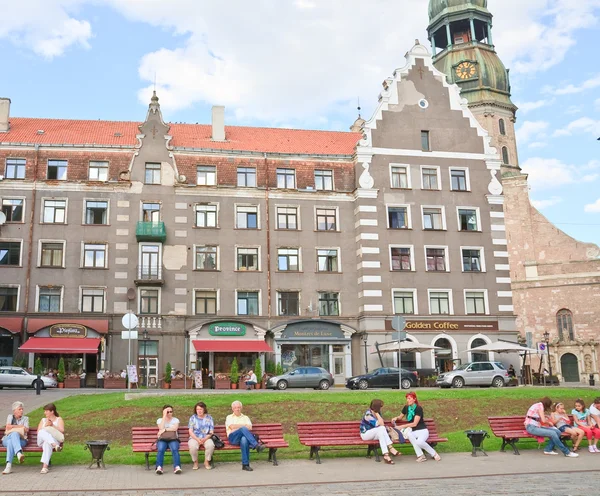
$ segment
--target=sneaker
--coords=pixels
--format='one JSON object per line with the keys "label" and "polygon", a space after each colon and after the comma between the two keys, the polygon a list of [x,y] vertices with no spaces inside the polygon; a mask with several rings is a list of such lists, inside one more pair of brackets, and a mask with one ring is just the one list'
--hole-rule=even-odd
{"label": "sneaker", "polygon": [[18,460],[20,464],[23,464],[25,460],[25,458],[22,452],[18,452],[17,455]]}
{"label": "sneaker", "polygon": [[175,475],[176,474],[180,474],[182,473],[182,469],[178,466],[176,466],[174,470]]}
{"label": "sneaker", "polygon": [[572,452],[570,452],[564,456],[569,457],[578,457],[579,455],[579,454]]}
{"label": "sneaker", "polygon": [[594,452],[599,453],[600,453],[600,448],[599,450],[598,446],[594,445],[591,446],[594,448]]}
{"label": "sneaker", "polygon": [[160,475],[164,474],[163,473],[162,467],[158,466],[156,469],[156,474]]}
{"label": "sneaker", "polygon": [[2,475],[7,475],[11,473],[11,466],[9,465],[7,465],[5,469],[2,471]]}
{"label": "sneaker", "polygon": [[591,445],[588,447],[588,451],[591,453],[595,453],[596,451],[594,446],[592,445]]}
{"label": "sneaker", "polygon": [[263,452],[265,449],[265,448],[264,444],[260,443],[256,446],[256,451],[259,453]]}
{"label": "sneaker", "polygon": [[245,471],[250,471],[250,472],[254,470],[248,465],[242,465],[242,470]]}
{"label": "sneaker", "polygon": [[544,455],[557,455],[559,454],[555,451],[544,451]]}

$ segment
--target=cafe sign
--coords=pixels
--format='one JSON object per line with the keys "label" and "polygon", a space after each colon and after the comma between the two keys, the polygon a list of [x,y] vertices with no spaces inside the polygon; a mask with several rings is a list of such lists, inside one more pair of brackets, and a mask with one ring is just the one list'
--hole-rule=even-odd
{"label": "cafe sign", "polygon": [[[407,320],[404,330],[408,332],[415,331],[440,331],[444,332],[449,331],[471,331],[475,332],[498,331],[498,321],[464,321],[442,320]],[[386,330],[392,330],[391,321],[386,320]]]}
{"label": "cafe sign", "polygon": [[213,336],[244,336],[246,333],[246,326],[240,323],[222,322],[218,323],[214,323],[209,325],[209,334]]}
{"label": "cafe sign", "polygon": [[283,339],[309,339],[313,340],[324,339],[344,339],[345,337],[339,325],[326,322],[312,321],[307,322],[301,322],[287,325],[283,331],[281,337]]}
{"label": "cafe sign", "polygon": [[85,326],[77,324],[55,324],[50,327],[49,332],[50,337],[61,338],[59,337],[80,338],[87,338],[87,329]]}

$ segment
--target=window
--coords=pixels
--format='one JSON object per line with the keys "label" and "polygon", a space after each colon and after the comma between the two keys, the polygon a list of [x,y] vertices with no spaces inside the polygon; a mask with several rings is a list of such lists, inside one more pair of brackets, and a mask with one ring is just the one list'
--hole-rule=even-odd
{"label": "window", "polygon": [[20,266],[21,243],[20,241],[16,242],[0,242],[0,266]]}
{"label": "window", "polygon": [[299,271],[299,248],[278,248],[278,271]]}
{"label": "window", "polygon": [[391,247],[391,267],[393,271],[412,271],[411,254],[411,247]]}
{"label": "window", "polygon": [[446,260],[446,248],[426,248],[426,271],[439,271],[444,272],[448,270]]}
{"label": "window", "polygon": [[258,248],[237,248],[237,270],[248,271],[255,271],[259,270],[259,266],[258,257],[259,252]]}
{"label": "window", "polygon": [[505,122],[503,118],[499,119],[499,130],[501,135],[506,135],[506,134]]}
{"label": "window", "polygon": [[217,205],[196,205],[196,227],[204,228],[208,227],[213,228],[217,227]]}
{"label": "window", "polygon": [[100,313],[104,313],[105,289],[82,288],[81,295],[81,312]]}
{"label": "window", "polygon": [[390,229],[409,229],[408,216],[408,207],[387,207],[388,213],[388,225]]}
{"label": "window", "polygon": [[508,148],[506,147],[502,147],[502,160],[503,164],[508,165],[509,163],[509,155]]}
{"label": "window", "polygon": [[217,267],[218,246],[213,246],[206,245],[204,246],[196,246],[196,270],[216,270],[218,266]]}
{"label": "window", "polygon": [[277,228],[285,230],[298,230],[298,209],[295,207],[277,207]]}
{"label": "window", "polygon": [[48,160],[47,175],[47,180],[67,180],[67,160]]}
{"label": "window", "polygon": [[38,309],[39,312],[61,312],[61,302],[62,288],[40,286],[39,288]]}
{"label": "window", "polygon": [[486,302],[485,291],[465,291],[465,299],[466,315],[486,315]]}
{"label": "window", "polygon": [[216,185],[216,166],[202,166],[198,165],[197,168],[197,185],[201,185],[212,186]]}
{"label": "window", "polygon": [[560,342],[565,340],[574,341],[574,334],[572,318],[572,312],[567,309],[562,309],[556,314],[558,334]]}
{"label": "window", "polygon": [[257,229],[258,225],[258,206],[236,206],[236,227],[239,229]]}
{"label": "window", "polygon": [[6,217],[6,222],[23,223],[23,214],[24,200],[20,199],[2,198],[2,211]]}
{"label": "window", "polygon": [[319,316],[339,316],[339,293],[327,292],[318,292],[319,300]]}
{"label": "window", "polygon": [[63,263],[64,243],[43,242],[41,245],[41,260],[40,267],[62,267]]}
{"label": "window", "polygon": [[446,315],[450,314],[450,295],[449,291],[430,291],[429,292],[430,314],[435,315]]}
{"label": "window", "polygon": [[277,188],[286,189],[295,189],[295,170],[291,169],[285,169],[279,168],[276,170],[277,184]]}
{"label": "window", "polygon": [[462,249],[463,271],[466,272],[482,272],[482,262],[481,249]]}
{"label": "window", "polygon": [[16,312],[18,308],[18,288],[14,287],[0,287],[0,312]]}
{"label": "window", "polygon": [[258,292],[237,292],[237,315],[259,315]]}
{"label": "window", "polygon": [[140,314],[158,314],[159,302],[159,289],[140,289]]}
{"label": "window", "polygon": [[415,314],[415,293],[413,290],[407,291],[400,290],[393,291],[394,314]]}
{"label": "window", "polygon": [[338,253],[338,249],[317,249],[317,272],[339,272]]}
{"label": "window", "polygon": [[436,207],[423,207],[423,229],[428,230],[444,230],[443,213],[442,208]]}
{"label": "window", "polygon": [[299,316],[299,292],[278,292],[278,311],[280,316]]}
{"label": "window", "polygon": [[458,211],[459,231],[478,231],[478,218],[476,209],[459,208]]}
{"label": "window", "polygon": [[196,315],[216,315],[217,311],[217,291],[207,291],[195,290],[195,311]]}
{"label": "window", "polygon": [[161,163],[145,163],[145,184],[161,184]]}
{"label": "window", "polygon": [[402,188],[406,189],[410,188],[409,174],[409,170],[408,166],[391,166],[391,188]]}
{"label": "window", "polygon": [[468,191],[467,171],[464,169],[450,169],[451,187],[451,191]]}
{"label": "window", "polygon": [[421,131],[421,143],[422,151],[429,151],[431,150],[430,145],[430,135],[429,131]]}
{"label": "window", "polygon": [[85,204],[86,211],[85,212],[85,224],[92,225],[104,225],[108,224],[108,201],[97,201],[86,201]]}
{"label": "window", "polygon": [[316,208],[317,230],[320,231],[337,231],[336,218],[336,210],[332,209]]}
{"label": "window", "polygon": [[149,222],[156,223],[160,222],[160,203],[142,203],[142,222]]}
{"label": "window", "polygon": [[438,176],[439,174],[439,169],[432,167],[424,167],[421,169],[422,177],[422,189],[427,190],[440,190],[440,185]]}
{"label": "window", "polygon": [[106,268],[106,256],[107,246],[104,244],[84,244],[84,252],[83,267],[88,268]]}
{"label": "window", "polygon": [[108,181],[108,171],[109,163],[105,161],[90,161],[89,165],[88,174],[88,180],[93,181]]}
{"label": "window", "polygon": [[237,187],[256,187],[257,183],[256,168],[242,167],[237,167]]}
{"label": "window", "polygon": [[6,161],[5,175],[6,179],[24,179],[25,177],[26,159],[7,158]]}
{"label": "window", "polygon": [[315,190],[333,190],[333,170],[314,170],[315,182]]}
{"label": "window", "polygon": [[162,245],[158,244],[141,244],[140,249],[141,264],[138,268],[138,278],[148,280],[161,279],[162,275],[161,258],[161,253]]}
{"label": "window", "polygon": [[62,224],[66,223],[66,200],[43,200],[43,223],[55,223]]}

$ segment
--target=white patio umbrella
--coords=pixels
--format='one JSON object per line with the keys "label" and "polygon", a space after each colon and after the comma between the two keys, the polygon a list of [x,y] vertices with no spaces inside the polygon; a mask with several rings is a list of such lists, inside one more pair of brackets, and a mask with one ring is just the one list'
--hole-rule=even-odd
{"label": "white patio umbrella", "polygon": [[507,353],[537,353],[537,349],[530,348],[514,343],[501,341],[497,341],[492,343],[469,349],[464,352],[484,352]]}
{"label": "white patio umbrella", "polygon": [[[401,351],[406,352],[420,352],[441,349],[440,347],[429,345],[427,344],[409,341],[402,341],[400,344]],[[395,342],[387,343],[379,346],[379,352],[383,353],[392,352],[398,352],[398,343],[396,340]],[[372,354],[377,352],[375,350]]]}

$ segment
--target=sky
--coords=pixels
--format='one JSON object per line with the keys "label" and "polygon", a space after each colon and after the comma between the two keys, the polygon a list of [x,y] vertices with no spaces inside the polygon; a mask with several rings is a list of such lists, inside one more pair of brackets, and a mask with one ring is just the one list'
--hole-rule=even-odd
{"label": "sky", "polygon": [[[142,121],[155,83],[165,121],[173,122],[210,123],[211,105],[226,105],[226,124],[335,130],[347,130],[357,116],[357,99],[366,119],[374,112],[382,81],[405,63],[404,55],[418,39],[429,48],[426,29],[428,23],[427,0],[227,0],[0,0],[0,49],[1,57],[0,96],[12,98],[11,116]],[[488,9],[494,14],[493,37],[496,50],[510,71],[513,100],[519,108],[516,121],[520,166],[529,176],[531,202],[558,227],[578,240],[600,244],[600,113],[600,59],[596,47],[600,30],[600,0],[488,0]]]}

